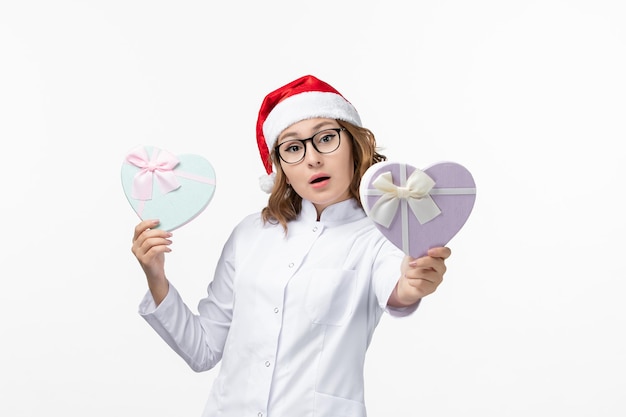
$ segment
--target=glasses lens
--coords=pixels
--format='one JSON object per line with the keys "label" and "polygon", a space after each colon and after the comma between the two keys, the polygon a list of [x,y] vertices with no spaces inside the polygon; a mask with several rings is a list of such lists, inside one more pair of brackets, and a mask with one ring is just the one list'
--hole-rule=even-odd
{"label": "glasses lens", "polygon": [[304,145],[302,142],[294,140],[295,141],[288,141],[280,145],[278,150],[281,158],[287,163],[295,163],[301,160],[304,156],[305,150]]}
{"label": "glasses lens", "polygon": [[326,130],[318,133],[313,137],[313,141],[317,150],[321,153],[329,153],[335,151],[339,147],[340,141],[339,133],[335,130]]}

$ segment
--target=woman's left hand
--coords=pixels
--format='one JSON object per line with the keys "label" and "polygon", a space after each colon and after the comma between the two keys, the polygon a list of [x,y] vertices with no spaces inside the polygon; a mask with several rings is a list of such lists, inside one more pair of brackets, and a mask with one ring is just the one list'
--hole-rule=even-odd
{"label": "woman's left hand", "polygon": [[396,290],[390,299],[388,305],[398,307],[412,305],[424,297],[434,292],[441,283],[446,270],[445,260],[451,255],[451,250],[447,247],[437,247],[429,250],[426,256],[416,259],[406,255],[401,264],[401,276],[397,285]]}

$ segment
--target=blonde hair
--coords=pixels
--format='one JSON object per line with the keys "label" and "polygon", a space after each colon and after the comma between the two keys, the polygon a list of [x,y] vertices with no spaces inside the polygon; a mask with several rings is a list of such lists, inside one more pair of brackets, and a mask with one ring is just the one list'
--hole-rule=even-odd
{"label": "blonde hair", "polygon": [[[271,150],[271,157],[276,169],[276,175],[274,185],[268,200],[267,206],[262,210],[261,215],[264,223],[281,224],[286,233],[288,228],[287,224],[298,216],[302,208],[302,199],[287,183],[286,177],[281,167],[276,150]],[[375,136],[369,129],[357,126],[337,119],[338,124],[346,130],[351,138],[352,153],[354,166],[354,176],[349,188],[350,195],[361,205],[359,190],[361,178],[367,169],[374,164],[386,160],[386,156],[380,154],[377,150]]]}

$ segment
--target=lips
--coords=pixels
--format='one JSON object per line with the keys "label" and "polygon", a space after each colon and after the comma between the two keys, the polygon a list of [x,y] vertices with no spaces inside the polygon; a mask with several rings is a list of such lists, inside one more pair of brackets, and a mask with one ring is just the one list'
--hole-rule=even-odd
{"label": "lips", "polygon": [[310,178],[309,183],[310,184],[316,184],[327,180],[331,177],[330,176],[323,174],[318,174],[320,175],[316,175]]}

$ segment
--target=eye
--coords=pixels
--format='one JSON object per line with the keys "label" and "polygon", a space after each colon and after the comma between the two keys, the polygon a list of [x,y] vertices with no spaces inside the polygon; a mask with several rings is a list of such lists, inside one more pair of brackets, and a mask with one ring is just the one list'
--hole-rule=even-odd
{"label": "eye", "polygon": [[336,136],[336,132],[331,130],[328,131],[320,132],[319,136],[317,140],[317,143],[322,144],[326,144],[333,141]]}
{"label": "eye", "polygon": [[296,153],[301,151],[302,149],[302,144],[299,142],[287,142],[283,144],[281,144],[280,148],[281,152],[286,153]]}

